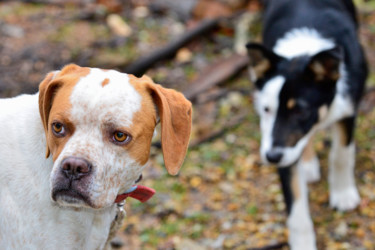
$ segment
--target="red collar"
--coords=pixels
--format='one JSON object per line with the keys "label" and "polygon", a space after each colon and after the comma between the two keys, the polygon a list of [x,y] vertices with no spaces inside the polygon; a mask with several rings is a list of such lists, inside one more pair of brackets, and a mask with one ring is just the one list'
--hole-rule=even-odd
{"label": "red collar", "polygon": [[142,202],[142,203],[147,201],[148,200],[154,195],[156,191],[154,189],[150,188],[140,185],[135,185],[124,193],[122,194],[117,195],[115,202],[115,203],[119,203],[124,200],[128,197],[131,197],[136,199]]}

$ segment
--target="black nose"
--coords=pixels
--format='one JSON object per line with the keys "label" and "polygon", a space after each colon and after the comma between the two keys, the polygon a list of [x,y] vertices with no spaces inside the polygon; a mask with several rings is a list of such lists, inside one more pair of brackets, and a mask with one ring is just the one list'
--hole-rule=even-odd
{"label": "black nose", "polygon": [[82,177],[90,174],[91,170],[91,164],[86,160],[82,158],[72,157],[68,157],[62,161],[61,168],[66,177],[70,179],[78,179],[82,178]]}
{"label": "black nose", "polygon": [[277,150],[271,150],[267,152],[266,155],[267,160],[272,163],[276,163],[280,162],[281,159],[283,155],[281,151]]}

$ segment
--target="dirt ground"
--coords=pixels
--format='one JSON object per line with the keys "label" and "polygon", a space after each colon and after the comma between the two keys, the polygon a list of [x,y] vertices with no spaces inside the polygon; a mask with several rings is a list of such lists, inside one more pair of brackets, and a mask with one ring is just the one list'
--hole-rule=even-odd
{"label": "dirt ground", "polygon": [[[155,189],[157,193],[150,201],[143,204],[129,198],[126,205],[127,216],[116,240],[120,249],[289,249],[285,245],[288,233],[285,226],[285,208],[276,170],[273,166],[265,166],[261,164],[258,153],[260,136],[257,116],[254,112],[251,93],[253,88],[244,69],[194,97],[194,123],[192,143],[182,169],[177,177],[168,176],[163,166],[163,161],[157,138],[152,149],[150,163],[143,176],[142,184]],[[10,97],[23,93],[35,93],[40,82],[47,73],[71,62],[84,66],[111,68],[123,70],[136,59],[148,55],[175,40],[201,23],[204,18],[222,16],[226,19],[213,29],[199,36],[178,50],[177,55],[157,63],[145,72],[160,84],[186,92],[195,87],[194,83],[222,61],[225,68],[226,59],[233,55],[239,38],[238,24],[245,20],[243,12],[249,13],[250,22],[247,30],[250,40],[259,40],[261,26],[259,19],[261,7],[257,1],[199,1],[191,0],[178,4],[172,1],[103,1],[57,1],[0,1],[0,97]],[[375,1],[357,1],[361,21],[360,36],[366,52],[371,72],[364,98],[361,104],[356,134],[357,152],[355,176],[362,200],[360,206],[354,211],[344,213],[331,210],[328,205],[327,162],[330,141],[329,131],[320,133],[315,145],[321,160],[322,180],[310,185],[310,207],[318,242],[319,249],[375,249],[375,131],[374,127],[375,117],[374,103],[375,99]],[[198,10],[194,7],[197,1],[201,4]]]}

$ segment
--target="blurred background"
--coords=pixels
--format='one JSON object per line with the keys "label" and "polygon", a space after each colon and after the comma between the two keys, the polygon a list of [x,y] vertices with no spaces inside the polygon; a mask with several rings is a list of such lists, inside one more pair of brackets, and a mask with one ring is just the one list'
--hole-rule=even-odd
{"label": "blurred background", "polygon": [[[287,236],[285,207],[275,167],[262,165],[258,156],[260,136],[257,117],[252,106],[252,86],[248,79],[246,70],[247,60],[244,44],[249,41],[260,41],[262,5],[259,0],[52,0],[0,1],[0,97],[10,97],[23,93],[35,93],[41,80],[50,71],[58,69],[71,62],[84,66],[107,68],[112,68],[139,76],[146,73],[158,83],[181,91],[194,103],[194,123],[190,149],[180,173],[177,177],[168,176],[163,166],[163,161],[158,138],[153,143],[150,163],[144,174],[141,184],[156,189],[156,195],[145,204],[129,199],[126,204],[127,218],[115,241],[115,248],[125,249],[286,249]],[[375,1],[356,1],[361,23],[359,34],[365,48],[371,72],[364,97],[361,103],[356,136],[357,146],[356,173],[357,183],[362,199],[361,205],[355,211],[344,213],[331,210],[328,205],[327,163],[327,151],[330,145],[329,132],[319,134],[316,144],[322,167],[322,181],[310,185],[310,208],[316,231],[319,249],[375,249],[375,128],[375,110]]]}

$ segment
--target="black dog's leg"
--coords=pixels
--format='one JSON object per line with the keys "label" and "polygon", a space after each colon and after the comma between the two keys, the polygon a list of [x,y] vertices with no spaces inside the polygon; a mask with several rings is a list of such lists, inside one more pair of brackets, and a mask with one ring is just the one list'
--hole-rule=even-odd
{"label": "black dog's leg", "polygon": [[355,184],[354,172],[355,162],[355,146],[353,138],[353,133],[355,125],[355,116],[341,120],[332,126],[332,148],[330,154],[329,174],[330,194],[330,206],[336,208],[341,211],[350,210],[355,208],[359,204],[360,200],[359,194]]}
{"label": "black dog's leg", "polygon": [[302,166],[302,165],[298,163],[294,165],[286,168],[278,168],[278,171],[280,178],[288,215],[287,224],[289,231],[289,245],[292,250],[297,250],[301,249],[308,250],[316,250],[315,235],[313,225],[310,217],[308,203],[308,195],[307,184]]}
{"label": "black dog's leg", "polygon": [[290,214],[293,201],[293,195],[291,187],[291,180],[292,176],[291,174],[293,166],[292,167],[278,168],[278,172],[280,179],[283,193],[284,199],[286,206],[288,216]]}

